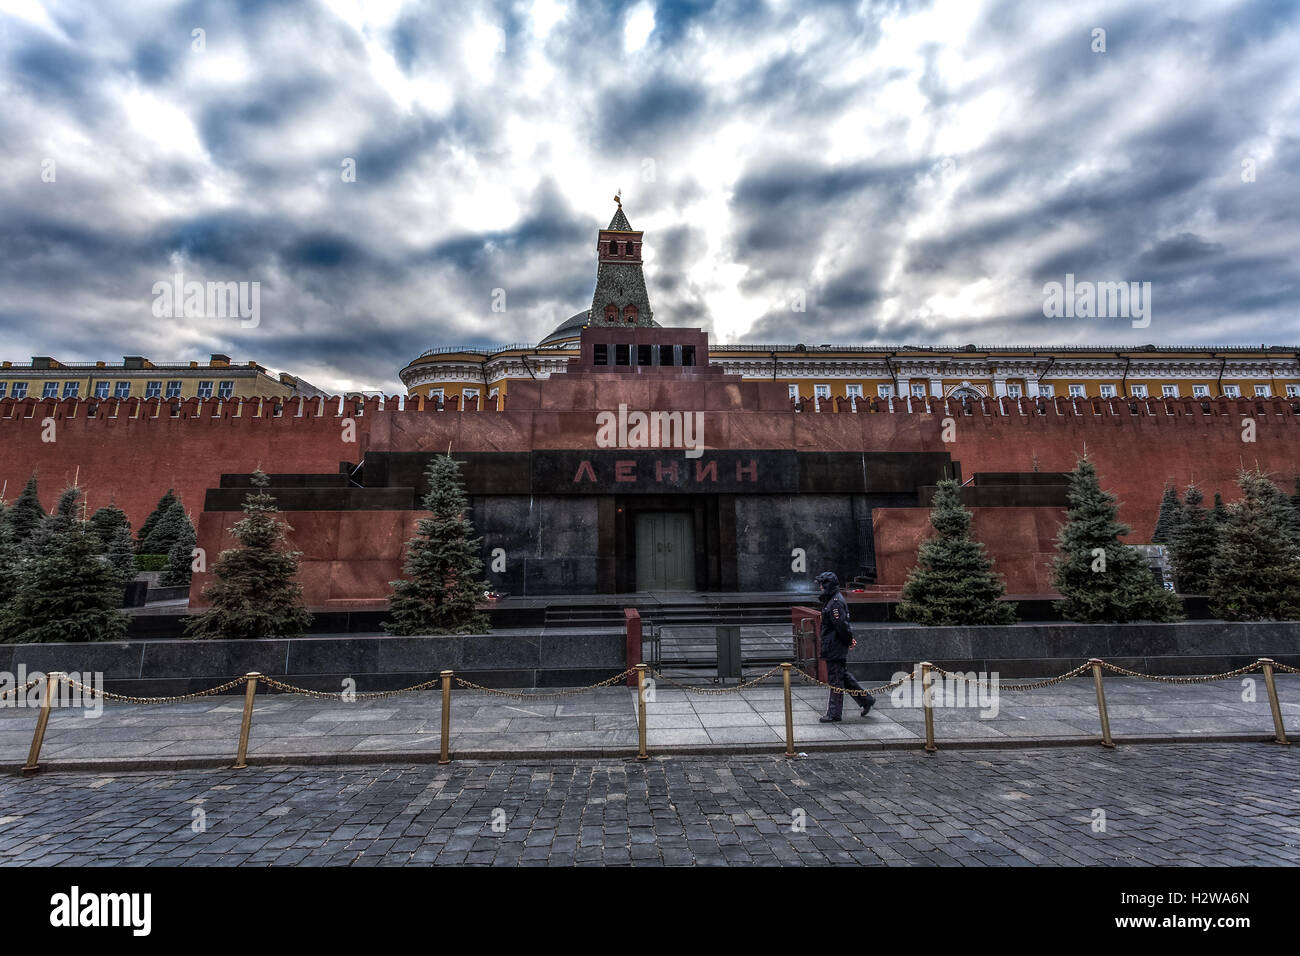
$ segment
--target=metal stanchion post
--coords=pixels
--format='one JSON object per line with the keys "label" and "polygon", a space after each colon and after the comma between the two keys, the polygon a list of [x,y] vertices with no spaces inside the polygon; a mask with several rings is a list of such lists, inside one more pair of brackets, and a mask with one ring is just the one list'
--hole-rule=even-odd
{"label": "metal stanchion post", "polygon": [[39,757],[50,714],[51,705],[57,682],[57,671],[46,674],[46,684],[44,697],[41,704],[34,735],[27,762],[22,769],[25,775],[33,774],[39,771]]}
{"label": "metal stanchion post", "polygon": [[933,665],[929,662],[921,662],[922,676],[923,704],[925,722],[926,740],[924,749],[928,753],[935,753],[937,749],[934,738],[933,713],[933,704],[931,686],[931,669]]}
{"label": "metal stanchion post", "polygon": [[1114,749],[1115,745],[1111,736],[1103,684],[1101,663],[1100,659],[1092,658],[1089,662],[1091,666],[1095,687],[1102,731],[1101,746]]}
{"label": "metal stanchion post", "polygon": [[646,745],[646,715],[645,680],[646,664],[636,664],[638,688],[638,727],[639,743],[638,760],[648,760]]}
{"label": "metal stanchion post", "polygon": [[1273,742],[1283,745],[1289,745],[1290,743],[1286,736],[1274,679],[1273,665],[1276,663],[1270,659],[1261,659],[1273,719],[1275,731],[1275,737]]}
{"label": "metal stanchion post", "polygon": [[439,764],[446,764],[450,763],[449,750],[450,714],[450,704],[451,682],[453,671],[449,670],[441,671],[442,689],[441,737],[441,743]]}
{"label": "metal stanchion post", "polygon": [[251,727],[255,693],[259,677],[261,676],[259,672],[250,672],[247,676],[246,694],[236,761],[232,769],[243,769],[247,768],[246,759],[247,749]]}
{"label": "metal stanchion post", "polygon": [[792,665],[788,662],[782,663],[786,730],[786,749],[785,756],[789,758],[795,757],[794,744],[790,674]]}

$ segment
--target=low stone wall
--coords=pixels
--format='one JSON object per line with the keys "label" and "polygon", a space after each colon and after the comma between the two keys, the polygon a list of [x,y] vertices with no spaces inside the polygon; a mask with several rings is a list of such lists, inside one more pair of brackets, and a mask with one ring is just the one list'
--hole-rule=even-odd
{"label": "low stone wall", "polygon": [[500,687],[558,687],[595,683],[626,669],[626,645],[622,632],[598,633],[587,631],[540,630],[536,633],[401,637],[344,637],[251,641],[154,640],[73,644],[0,645],[0,668],[11,673],[60,671],[103,672],[106,690],[138,696],[163,696],[190,693],[217,685],[233,677],[256,671],[305,688],[335,692],[342,690],[343,678],[354,677],[358,693],[405,687],[433,679],[446,668],[480,685]]}
{"label": "low stone wall", "polygon": [[848,658],[853,673],[862,679],[885,680],[925,659],[951,670],[999,672],[1003,679],[1040,678],[1061,674],[1094,657],[1143,673],[1167,675],[1222,673],[1266,656],[1292,666],[1300,666],[1300,622],[1252,622],[1190,621],[1170,624],[1141,623],[1114,625],[1058,623],[1028,624],[1005,627],[945,627],[853,625],[857,644]]}

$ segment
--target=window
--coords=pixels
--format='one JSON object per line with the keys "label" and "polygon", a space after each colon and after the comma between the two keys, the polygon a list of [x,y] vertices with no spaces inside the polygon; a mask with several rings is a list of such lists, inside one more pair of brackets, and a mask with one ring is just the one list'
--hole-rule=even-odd
{"label": "window", "polygon": [[1209,386],[1205,384],[1199,384],[1197,385],[1193,385],[1193,396],[1199,398],[1208,398],[1210,393],[1209,390]]}
{"label": "window", "polygon": [[444,390],[441,388],[430,389],[428,395],[429,399],[434,402],[440,404],[444,401]]}
{"label": "window", "polygon": [[79,381],[64,382],[63,397],[66,398],[75,398],[79,397]]}
{"label": "window", "polygon": [[115,383],[114,393],[114,397],[118,399],[125,399],[130,397],[130,381],[119,381]]}
{"label": "window", "polygon": [[0,381],[0,399],[6,397],[7,386],[7,382]]}
{"label": "window", "polygon": [[181,396],[182,384],[182,380],[169,380],[167,383],[165,398],[175,398]]}
{"label": "window", "polygon": [[1049,384],[1045,385],[1040,383],[1038,389],[1040,397],[1050,398],[1054,396],[1054,386]]}
{"label": "window", "polygon": [[795,384],[789,384],[788,386],[789,394],[790,399],[798,399],[798,386]]}
{"label": "window", "polygon": [[230,399],[233,395],[233,390],[234,380],[228,380],[219,382],[218,393],[218,397],[222,399]]}
{"label": "window", "polygon": [[1235,398],[1240,397],[1240,390],[1238,386],[1234,384],[1224,384],[1224,394],[1226,397]]}
{"label": "window", "polygon": [[638,311],[634,305],[629,305],[624,308],[623,316],[626,324],[635,324],[638,316]]}
{"label": "window", "polygon": [[43,389],[42,398],[58,398],[58,382],[44,382]]}
{"label": "window", "polygon": [[1162,395],[1166,398],[1179,398],[1178,385],[1167,384],[1162,386]]}
{"label": "window", "polygon": [[691,345],[684,345],[681,347],[682,361],[682,366],[689,367],[695,366],[695,346]]}
{"label": "window", "polygon": [[608,345],[601,343],[593,346],[593,364],[598,366],[609,365]]}
{"label": "window", "polygon": [[825,399],[829,399],[831,394],[829,384],[816,384],[814,388],[814,397],[819,400]]}
{"label": "window", "polygon": [[846,387],[846,396],[851,399],[856,398],[861,399],[863,394],[862,385],[860,384],[848,384]]}
{"label": "window", "polygon": [[1144,384],[1136,384],[1131,386],[1130,387],[1130,391],[1131,397],[1138,398],[1148,398],[1148,387]]}
{"label": "window", "polygon": [[609,255],[615,256],[619,253],[617,251],[618,247],[615,241],[611,240],[609,243]]}
{"label": "window", "polygon": [[886,385],[882,384],[877,386],[878,397],[883,398],[889,398],[893,397],[893,384]]}
{"label": "window", "polygon": [[618,309],[614,304],[610,303],[605,308],[604,313],[606,321],[613,322],[617,320],[618,314]]}
{"label": "window", "polygon": [[17,400],[26,399],[28,390],[28,382],[15,382],[12,389],[12,398]]}
{"label": "window", "polygon": [[642,344],[637,346],[637,364],[640,366],[652,366],[652,346],[647,344]]}
{"label": "window", "polygon": [[1069,387],[1069,396],[1072,398],[1081,398],[1085,397],[1085,387],[1081,384],[1071,384]]}
{"label": "window", "polygon": [[100,381],[95,383],[94,390],[94,397],[100,399],[106,399],[109,394],[110,383],[106,381]]}
{"label": "window", "polygon": [[461,405],[462,409],[466,408],[471,399],[477,400],[479,395],[479,390],[474,388],[464,388],[462,391],[462,401]]}
{"label": "window", "polygon": [[488,396],[489,400],[495,398],[499,398],[500,387],[494,387],[489,390]]}
{"label": "window", "polygon": [[1254,392],[1256,397],[1271,397],[1271,389],[1269,385],[1254,385]]}
{"label": "window", "polygon": [[[1300,385],[1286,385],[1286,395],[1289,397],[1300,397]],[[19,397],[17,393],[19,385],[25,384],[23,383],[15,383],[14,396],[15,398]]]}
{"label": "window", "polygon": [[1116,397],[1116,386],[1112,384],[1102,384],[1100,387],[1100,396],[1103,398],[1112,398]]}
{"label": "window", "polygon": [[1007,389],[1008,397],[1014,398],[1018,398],[1022,397],[1022,386],[1019,384],[1008,384]]}
{"label": "window", "polygon": [[912,384],[910,387],[910,392],[912,397],[920,399],[926,398],[926,386],[923,384]]}
{"label": "window", "polygon": [[145,398],[147,399],[160,397],[162,385],[162,381],[147,381],[145,393]]}
{"label": "window", "polygon": [[618,366],[630,366],[630,346],[626,344],[617,344],[615,347],[615,364]]}
{"label": "window", "polygon": [[211,380],[200,380],[198,384],[197,397],[201,399],[210,399],[212,396],[212,388],[213,384]]}

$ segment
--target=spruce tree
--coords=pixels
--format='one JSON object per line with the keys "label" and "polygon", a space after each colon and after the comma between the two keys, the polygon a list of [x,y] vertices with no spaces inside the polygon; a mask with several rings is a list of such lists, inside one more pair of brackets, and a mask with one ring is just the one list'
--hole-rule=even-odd
{"label": "spruce tree", "polygon": [[1300,556],[1288,530],[1289,501],[1267,476],[1257,471],[1242,471],[1237,479],[1243,497],[1229,507],[1227,517],[1219,530],[1218,543],[1210,577],[1210,609],[1215,615],[1230,620],[1290,620],[1300,616]]}
{"label": "spruce tree", "polygon": [[211,604],[209,610],[190,619],[186,626],[186,636],[203,639],[245,639],[297,637],[310,625],[312,617],[303,604],[301,587],[295,580],[300,552],[288,551],[285,546],[286,533],[293,529],[279,518],[274,497],[265,490],[270,482],[267,475],[259,470],[252,475],[253,489],[245,497],[243,504],[244,518],[230,530],[242,547],[223,551],[211,568],[216,580],[202,592]]}
{"label": "spruce tree", "polygon": [[[82,489],[71,485],[61,492],[53,512],[42,522],[38,525],[26,541],[26,547],[30,555],[37,556],[51,547],[55,538],[62,533],[71,529],[82,527]],[[92,540],[95,544],[99,544],[99,539],[91,529]]]}
{"label": "spruce tree", "polygon": [[7,508],[0,516],[0,610],[9,601],[15,591],[25,563],[24,549],[15,534],[10,517],[13,508]]}
{"label": "spruce tree", "polygon": [[36,473],[34,472],[30,477],[23,491],[8,512],[8,520],[16,541],[20,544],[26,542],[45,519],[46,515],[39,499]]}
{"label": "spruce tree", "polygon": [[136,575],[135,544],[128,525],[118,525],[113,529],[112,536],[105,550],[106,559],[119,575],[124,585],[134,580]]}
{"label": "spruce tree", "polygon": [[[176,500],[174,489],[169,488],[159,501],[153,512],[147,517],[138,532],[137,540],[143,545],[157,523],[168,511]],[[150,553],[141,546],[138,550],[142,553]]]}
{"label": "spruce tree", "polygon": [[1223,501],[1221,493],[1216,492],[1214,496],[1214,505],[1211,511],[1211,518],[1216,527],[1220,527],[1227,519],[1228,513]]}
{"label": "spruce tree", "polygon": [[435,456],[424,473],[430,489],[423,500],[423,508],[431,514],[417,522],[417,534],[408,541],[404,571],[407,579],[390,582],[394,591],[390,606],[390,619],[383,624],[389,632],[402,635],[418,634],[481,633],[489,628],[488,618],[477,610],[487,585],[477,577],[483,568],[479,555],[480,539],[471,537],[474,528],[465,516],[467,500],[461,486],[459,466],[450,456]]}
{"label": "spruce tree", "polygon": [[1183,517],[1184,507],[1179,500],[1176,487],[1169,481],[1165,486],[1156,524],[1151,537],[1151,543],[1168,544],[1172,541],[1175,532]]}
{"label": "spruce tree", "polygon": [[917,564],[908,577],[897,612],[901,619],[924,625],[985,625],[1008,624],[1015,621],[1015,605],[1004,601],[1005,589],[1001,577],[992,570],[992,562],[985,553],[985,546],[971,536],[971,515],[962,505],[958,482],[952,479],[940,480],[932,505],[930,520],[937,534],[920,544]]}
{"label": "spruce tree", "polygon": [[1119,540],[1132,530],[1117,520],[1118,505],[1114,495],[1101,489],[1095,466],[1083,457],[1070,475],[1067,520],[1057,537],[1059,553],[1054,562],[1054,586],[1064,596],[1055,606],[1065,619],[1091,623],[1124,622],[1138,620],[1169,621],[1182,619],[1181,605],[1176,596],[1158,585],[1142,554]]}
{"label": "spruce tree", "polygon": [[119,574],[100,556],[98,538],[82,523],[78,522],[54,535],[46,549],[29,559],[18,581],[16,590],[0,614],[0,633],[8,643],[77,642],[120,639],[125,633],[128,618],[120,611],[124,589]]}
{"label": "spruce tree", "polygon": [[99,539],[103,548],[106,552],[112,543],[119,527],[125,527],[130,536],[130,526],[127,514],[114,504],[99,508],[91,517],[90,521],[92,529]]}
{"label": "spruce tree", "polygon": [[140,552],[147,554],[168,554],[179,539],[188,534],[192,536],[194,532],[192,523],[188,517],[181,500],[174,498],[166,511],[153,526],[146,536],[143,532],[140,541]]}
{"label": "spruce tree", "polygon": [[160,580],[161,586],[166,587],[188,586],[191,582],[193,557],[193,549],[196,542],[196,532],[187,515],[180,532],[168,553],[168,562]]}
{"label": "spruce tree", "polygon": [[1217,543],[1217,529],[1211,512],[1202,507],[1204,495],[1193,483],[1186,490],[1183,519],[1174,533],[1169,546],[1169,557],[1179,592],[1185,594],[1208,594],[1211,569]]}

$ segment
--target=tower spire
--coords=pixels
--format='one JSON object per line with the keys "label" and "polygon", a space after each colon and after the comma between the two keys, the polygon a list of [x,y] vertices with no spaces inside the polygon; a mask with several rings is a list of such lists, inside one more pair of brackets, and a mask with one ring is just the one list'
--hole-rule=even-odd
{"label": "tower spire", "polygon": [[600,326],[654,326],[653,314],[649,304],[642,266],[642,232],[633,230],[622,207],[620,188],[615,195],[617,208],[607,228],[598,232],[598,272],[592,304],[588,314],[588,324]]}

